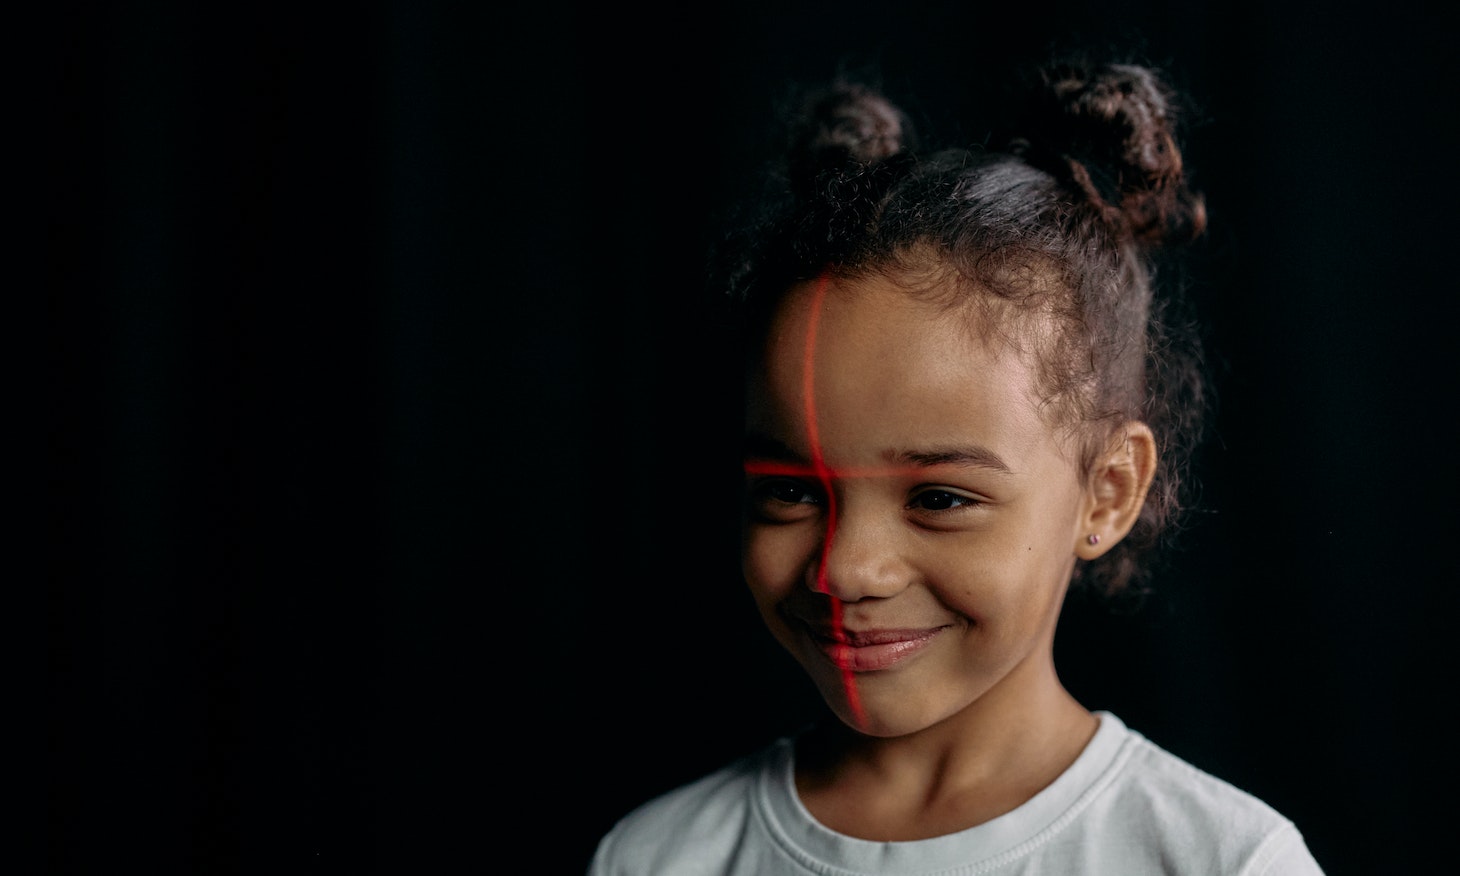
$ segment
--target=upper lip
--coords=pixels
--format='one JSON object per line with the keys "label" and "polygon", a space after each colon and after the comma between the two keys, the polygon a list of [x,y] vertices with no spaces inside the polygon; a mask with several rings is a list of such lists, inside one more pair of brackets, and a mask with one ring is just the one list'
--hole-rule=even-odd
{"label": "upper lip", "polygon": [[854,647],[862,647],[923,639],[942,627],[941,626],[909,628],[884,628],[861,630],[837,629],[832,625],[807,623],[812,635],[824,640]]}

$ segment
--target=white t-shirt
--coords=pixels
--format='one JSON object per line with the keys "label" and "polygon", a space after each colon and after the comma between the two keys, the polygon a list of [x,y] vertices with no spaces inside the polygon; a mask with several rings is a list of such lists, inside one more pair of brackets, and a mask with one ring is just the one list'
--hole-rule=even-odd
{"label": "white t-shirt", "polygon": [[1101,722],[1095,736],[1070,768],[1023,805],[985,823],[951,834],[918,841],[878,842],[845,836],[820,825],[802,804],[793,785],[793,740],[786,737],[709,775],[650,800],[621,819],[601,841],[589,870],[590,876],[861,876],[971,876],[975,874],[1110,874],[1114,876],[1174,876],[1180,874],[1323,876],[1295,825],[1264,802],[1159,748],[1108,712],[1096,712]]}

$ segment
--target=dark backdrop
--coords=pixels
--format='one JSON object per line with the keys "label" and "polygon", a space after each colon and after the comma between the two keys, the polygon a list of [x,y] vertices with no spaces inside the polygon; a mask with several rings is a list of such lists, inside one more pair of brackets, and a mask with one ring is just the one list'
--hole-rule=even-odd
{"label": "dark backdrop", "polygon": [[1003,69],[1054,44],[1107,43],[1169,68],[1197,99],[1188,162],[1209,200],[1212,234],[1195,251],[1197,300],[1209,320],[1221,401],[1198,518],[1153,601],[1134,615],[1073,606],[1059,646],[1067,683],[1090,707],[1112,709],[1159,744],[1265,798],[1295,820],[1330,875],[1429,871],[1441,858],[1442,771],[1454,751],[1441,711],[1451,698],[1456,476],[1452,426],[1455,172],[1453,24],[1403,1],[1351,11],[1316,3],[1123,3],[724,4],[659,9],[561,4],[503,12],[481,4],[105,3],[63,9],[40,31],[49,356],[48,471],[49,864],[51,873],[581,872],[599,834],[632,805],[789,729],[810,714],[799,673],[764,637],[736,575],[730,495],[734,418],[712,386],[722,371],[695,325],[704,248],[788,80],[823,80],[841,64],[876,70],[927,126],[977,140]]}

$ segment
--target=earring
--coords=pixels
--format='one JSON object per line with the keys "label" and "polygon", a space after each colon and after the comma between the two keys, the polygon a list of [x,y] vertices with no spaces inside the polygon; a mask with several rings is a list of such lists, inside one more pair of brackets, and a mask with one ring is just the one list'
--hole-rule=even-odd
{"label": "earring", "polygon": [[1091,533],[1087,538],[1087,541],[1091,546],[1098,545],[1100,540],[1100,535]]}

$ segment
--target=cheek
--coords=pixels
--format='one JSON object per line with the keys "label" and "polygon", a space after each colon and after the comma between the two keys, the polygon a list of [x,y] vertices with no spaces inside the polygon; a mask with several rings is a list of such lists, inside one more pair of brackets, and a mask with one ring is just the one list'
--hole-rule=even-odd
{"label": "cheek", "polygon": [[990,533],[946,551],[937,561],[924,563],[926,579],[947,606],[978,624],[1001,628],[1011,623],[1019,624],[1028,616],[1046,614],[1051,604],[1061,598],[1073,563],[1072,552],[1067,556],[1059,551],[1054,538],[1042,543],[1031,542],[1026,529],[1004,538]]}
{"label": "cheek", "polygon": [[790,526],[774,527],[751,525],[744,530],[742,549],[742,566],[745,579],[756,601],[763,606],[781,601],[796,589],[804,579],[808,563],[814,562],[817,540],[810,527]]}

